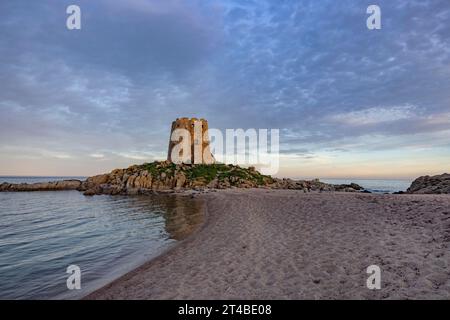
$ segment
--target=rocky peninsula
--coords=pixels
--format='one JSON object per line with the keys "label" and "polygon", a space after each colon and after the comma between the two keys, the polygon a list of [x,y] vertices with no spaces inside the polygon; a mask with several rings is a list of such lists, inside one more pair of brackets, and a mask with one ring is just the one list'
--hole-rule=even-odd
{"label": "rocky peninsula", "polygon": [[61,181],[44,182],[34,183],[26,183],[14,184],[5,182],[0,185],[0,192],[6,192],[11,191],[9,192],[30,191],[53,191],[76,190],[82,190],[83,182],[79,180],[63,180]]}
{"label": "rocky peninsula", "polygon": [[106,194],[113,195],[123,194],[130,195],[156,193],[180,192],[188,190],[194,190],[198,191],[216,189],[255,188],[300,190],[304,192],[317,191],[363,192],[364,188],[354,183],[350,184],[330,184],[322,182],[317,179],[309,180],[280,179],[261,174],[254,167],[244,168],[235,165],[217,164],[175,164],[167,160],[131,166],[125,169],[116,169],[108,173],[89,177],[85,181],[73,180],[67,180],[43,183],[25,184],[27,183],[17,184],[4,183],[0,185],[0,191],[42,191],[75,190],[82,191],[86,195]]}
{"label": "rocky peninsula", "polygon": [[[244,168],[236,165],[215,163],[211,164],[176,164],[166,160],[134,165],[124,169],[116,169],[111,172],[90,177],[83,181],[74,179],[30,184],[24,183],[17,184],[5,183],[0,184],[0,192],[79,190],[87,196],[104,194],[113,195],[127,195],[180,192],[193,190],[200,191],[220,189],[255,188],[300,190],[304,192],[316,191],[359,192],[370,193],[361,186],[355,183],[347,184],[331,184],[322,182],[318,179],[308,180],[297,180],[286,178],[281,179],[261,174],[254,167]],[[423,176],[415,179],[406,192],[397,192],[397,194],[450,194],[450,174],[431,176]]]}

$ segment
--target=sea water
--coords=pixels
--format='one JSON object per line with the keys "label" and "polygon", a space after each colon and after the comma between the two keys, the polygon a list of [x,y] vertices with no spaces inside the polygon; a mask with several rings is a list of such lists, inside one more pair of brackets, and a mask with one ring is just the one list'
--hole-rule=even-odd
{"label": "sea water", "polygon": [[[104,195],[88,197],[77,191],[56,191],[52,192],[0,192],[0,299],[52,299],[56,298],[73,299],[79,298],[111,281],[157,255],[188,235],[202,223],[203,216],[200,202],[180,196],[110,196]],[[81,290],[69,290],[66,283],[68,276],[67,267],[71,265],[77,265],[81,271]],[[0,183],[6,181],[13,183],[50,181],[59,179],[50,177],[31,178],[15,177],[1,177]]]}

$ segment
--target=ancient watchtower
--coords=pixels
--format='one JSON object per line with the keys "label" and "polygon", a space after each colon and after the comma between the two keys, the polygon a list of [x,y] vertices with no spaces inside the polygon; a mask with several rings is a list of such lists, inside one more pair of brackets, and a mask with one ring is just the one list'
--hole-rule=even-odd
{"label": "ancient watchtower", "polygon": [[210,150],[210,143],[208,133],[208,123],[205,119],[189,118],[177,118],[172,124],[168,152],[168,159],[170,162],[179,163],[212,164],[215,160]]}

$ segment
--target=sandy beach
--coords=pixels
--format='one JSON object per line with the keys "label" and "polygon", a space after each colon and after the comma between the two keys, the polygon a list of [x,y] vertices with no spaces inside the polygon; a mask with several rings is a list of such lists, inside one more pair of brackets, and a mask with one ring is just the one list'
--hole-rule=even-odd
{"label": "sandy beach", "polygon": [[[291,190],[240,189],[221,191],[199,195],[205,201],[206,215],[204,224],[198,231],[164,254],[89,295],[86,299],[415,299],[419,298],[450,299],[450,195],[384,195],[353,193],[307,193]],[[374,264],[381,268],[381,290],[369,290],[366,286],[366,267]]]}

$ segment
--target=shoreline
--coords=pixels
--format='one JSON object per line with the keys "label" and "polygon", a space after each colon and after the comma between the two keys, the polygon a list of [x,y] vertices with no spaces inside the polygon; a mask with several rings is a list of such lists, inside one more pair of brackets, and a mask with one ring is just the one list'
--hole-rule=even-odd
{"label": "shoreline", "polygon": [[[180,246],[193,240],[197,233],[203,230],[207,225],[209,221],[209,217],[206,200],[199,197],[200,193],[189,193],[178,193],[177,195],[181,197],[187,197],[191,198],[193,195],[197,201],[201,201],[201,209],[203,216],[203,223],[195,230],[185,238],[169,245],[168,247],[164,249],[159,253],[150,258],[149,260],[145,261],[131,270],[127,272],[99,287],[90,291],[90,292],[83,296],[77,300],[90,300],[98,291],[108,290],[108,288],[123,281],[139,273],[141,269],[155,263],[160,259],[162,259]],[[166,194],[162,193],[157,196],[167,196]]]}
{"label": "shoreline", "polygon": [[[82,299],[335,299],[412,299],[417,298],[448,299],[450,295],[449,252],[450,234],[449,213],[446,209],[450,203],[450,197],[446,195],[389,195],[353,193],[305,193],[293,190],[248,189],[244,190],[227,190],[195,196],[204,201],[204,223],[188,237],[154,258],[128,273],[83,297]],[[365,268],[372,264],[379,264],[383,273],[382,281],[384,288],[375,291],[365,288],[366,272]]]}

